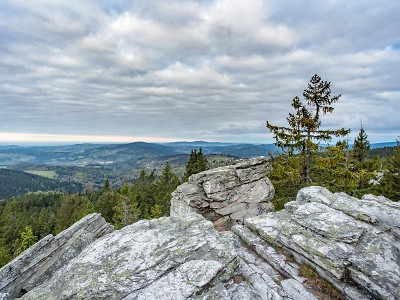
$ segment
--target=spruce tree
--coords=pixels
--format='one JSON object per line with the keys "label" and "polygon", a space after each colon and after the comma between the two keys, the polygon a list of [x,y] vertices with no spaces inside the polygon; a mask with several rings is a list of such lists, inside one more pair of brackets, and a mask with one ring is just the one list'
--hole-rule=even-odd
{"label": "spruce tree", "polygon": [[379,187],[382,194],[390,199],[394,201],[400,201],[400,141],[398,141],[397,146],[393,155],[388,162],[388,168],[385,173],[383,177]]}
{"label": "spruce tree", "polygon": [[163,169],[162,174],[158,181],[156,183],[156,188],[157,192],[156,197],[156,204],[158,204],[162,211],[162,215],[168,216],[170,211],[170,206],[171,194],[177,187],[180,183],[179,179],[173,171],[171,166],[169,162],[167,162]]}
{"label": "spruce tree", "polygon": [[201,147],[198,152],[197,149],[192,150],[190,154],[189,159],[186,165],[186,171],[185,169],[184,179],[186,180],[192,175],[204,171],[208,169],[208,161],[206,157],[205,157],[203,153],[203,152]]}
{"label": "spruce tree", "polygon": [[204,155],[201,147],[200,146],[197,158],[197,165],[196,163],[197,168],[197,170],[196,168],[197,173],[202,172],[208,169],[208,161],[206,157]]}
{"label": "spruce tree", "polygon": [[335,96],[331,96],[330,82],[324,81],[318,75],[314,75],[311,79],[303,93],[303,97],[306,103],[304,104],[297,95],[292,101],[292,106],[296,112],[290,114],[287,118],[288,126],[282,126],[272,125],[267,121],[266,127],[274,134],[275,144],[282,149],[284,153],[291,155],[297,154],[300,160],[301,176],[301,181],[308,185],[312,184],[311,173],[311,169],[314,158],[318,151],[320,142],[328,142],[334,137],[341,137],[347,135],[350,131],[349,129],[325,130],[321,129],[321,115],[332,113],[334,109],[331,105],[339,100],[341,95]]}
{"label": "spruce tree", "polygon": [[368,137],[361,123],[361,126],[360,131],[357,137],[355,138],[353,148],[353,156],[356,161],[360,163],[364,162],[367,156],[370,149],[370,144],[367,138],[369,138]]}
{"label": "spruce tree", "polygon": [[34,235],[32,230],[31,226],[26,226],[24,230],[20,233],[21,237],[21,242],[20,246],[17,251],[19,255],[22,252],[27,249],[31,246],[36,243],[37,239],[37,236]]}
{"label": "spruce tree", "polygon": [[117,205],[113,209],[114,213],[113,220],[113,225],[118,229],[133,223],[139,220],[140,216],[140,210],[135,195],[128,184],[126,184],[118,191],[118,201]]}

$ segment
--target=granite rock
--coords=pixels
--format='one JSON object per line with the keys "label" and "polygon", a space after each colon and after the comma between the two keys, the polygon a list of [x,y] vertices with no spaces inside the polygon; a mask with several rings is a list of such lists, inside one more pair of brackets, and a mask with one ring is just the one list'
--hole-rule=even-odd
{"label": "granite rock", "polygon": [[72,226],[55,236],[51,235],[47,236],[25,251],[12,261],[0,269],[0,299],[4,300],[9,299],[13,299],[36,286],[52,278],[54,273],[68,263],[92,242],[96,239],[108,233],[113,231],[113,227],[104,220],[100,214],[95,213],[87,216],[77,222]]}
{"label": "granite rock", "polygon": [[207,288],[212,287],[220,281],[226,280],[230,277],[237,265],[236,253],[231,245],[224,239],[219,236],[210,223],[199,215],[190,214],[180,218],[162,218],[150,221],[143,220],[95,240],[65,266],[59,270],[46,282],[23,295],[21,299],[153,299],[187,299],[201,293]]}
{"label": "granite rock", "polygon": [[188,181],[180,186],[172,193],[171,206],[171,215],[174,216],[184,215],[190,212],[196,212],[202,215],[207,219],[213,222],[216,228],[221,229],[228,229],[234,224],[243,224],[244,219],[275,210],[271,202],[274,195],[274,189],[272,184],[266,176],[271,171],[272,167],[269,160],[262,157],[239,161],[234,165],[227,166],[205,171],[191,176]]}
{"label": "granite rock", "polygon": [[349,196],[343,193],[332,193],[322,187],[312,186],[299,191],[295,202],[289,203],[285,206],[285,210],[251,218],[245,220],[245,225],[269,243],[287,250],[299,261],[306,263],[314,267],[320,275],[329,281],[340,290],[349,299],[400,299],[400,257],[399,222],[400,206],[386,198],[369,195],[360,200]]}

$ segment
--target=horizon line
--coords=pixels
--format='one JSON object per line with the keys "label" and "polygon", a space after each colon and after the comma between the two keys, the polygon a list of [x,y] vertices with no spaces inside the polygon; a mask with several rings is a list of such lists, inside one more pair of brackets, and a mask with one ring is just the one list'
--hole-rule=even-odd
{"label": "horizon line", "polygon": [[[138,136],[105,135],[88,135],[60,134],[27,133],[26,133],[0,132],[0,145],[6,145],[10,146],[15,145],[61,145],[84,144],[119,144],[139,142],[156,143],[202,142],[211,143],[221,143],[244,144],[273,144],[275,141],[239,141],[213,140],[215,139],[205,140],[201,138],[190,139],[174,138],[175,137],[168,138],[160,137]],[[370,142],[371,144],[388,143],[396,142],[396,140],[392,140],[390,141],[378,141]]]}

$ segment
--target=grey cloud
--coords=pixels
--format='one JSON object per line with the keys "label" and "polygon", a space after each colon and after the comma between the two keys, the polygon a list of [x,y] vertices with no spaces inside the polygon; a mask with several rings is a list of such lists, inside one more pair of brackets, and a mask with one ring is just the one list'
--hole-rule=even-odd
{"label": "grey cloud", "polygon": [[361,118],[371,139],[396,138],[399,127],[398,117],[400,91],[398,82],[400,57],[398,28],[400,28],[398,13],[400,5],[393,1],[377,4],[373,1],[329,1],[310,4],[306,1],[233,1],[224,0],[202,1],[68,1],[39,1],[5,0],[0,5],[0,96],[2,107],[0,111],[0,131],[60,134],[91,134],[172,137],[183,139],[199,139],[256,141],[271,142],[271,138],[264,126],[266,120],[284,125],[293,96],[300,95],[314,72],[332,83],[332,93],[343,95],[332,116],[326,116],[325,127],[350,127],[357,132]]}

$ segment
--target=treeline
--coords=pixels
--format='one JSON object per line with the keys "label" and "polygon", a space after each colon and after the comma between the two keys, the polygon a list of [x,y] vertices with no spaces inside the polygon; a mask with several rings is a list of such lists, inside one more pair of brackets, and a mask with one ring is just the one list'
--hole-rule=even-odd
{"label": "treeline", "polygon": [[132,182],[124,184],[121,188],[112,188],[108,179],[101,190],[93,191],[87,191],[83,193],[68,194],[51,192],[31,193],[5,201],[0,201],[0,268],[16,256],[40,239],[51,233],[55,235],[90,213],[97,212],[102,214],[106,221],[114,225],[118,229],[142,219],[150,219],[169,215],[171,194],[181,183],[191,175],[207,169],[207,160],[203,155],[202,151],[193,150],[186,166],[185,179],[179,179],[172,169],[169,163],[165,165],[160,176],[156,176],[154,171],[150,172],[142,171],[139,177]]}
{"label": "treeline", "polygon": [[7,199],[16,196],[23,195],[29,192],[42,191],[54,191],[70,193],[82,191],[82,185],[78,183],[61,182],[40,176],[20,171],[8,169],[0,169],[0,199]]}
{"label": "treeline", "polygon": [[273,158],[273,170],[269,176],[275,188],[276,193],[273,202],[276,209],[282,209],[285,203],[294,200],[299,189],[306,186],[313,185],[323,186],[333,192],[345,192],[350,195],[358,198],[366,194],[382,195],[394,201],[400,201],[400,146],[393,147],[392,156],[384,157],[365,158],[361,162],[355,158],[355,151],[348,148],[346,144],[340,144],[320,149],[319,153],[313,157],[309,175],[311,180],[310,184],[301,181],[301,162],[298,156],[295,155],[291,156],[287,155],[277,156]]}

